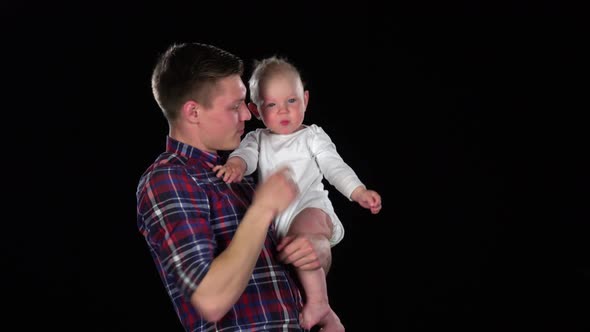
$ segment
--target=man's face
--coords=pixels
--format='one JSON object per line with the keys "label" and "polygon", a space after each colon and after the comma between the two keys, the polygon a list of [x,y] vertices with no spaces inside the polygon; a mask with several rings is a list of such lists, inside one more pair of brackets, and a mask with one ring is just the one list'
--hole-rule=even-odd
{"label": "man's face", "polygon": [[199,115],[200,138],[203,143],[206,150],[210,152],[233,150],[239,146],[240,140],[244,132],[245,122],[252,117],[245,103],[246,88],[239,75],[233,75],[218,81],[214,89],[212,97],[211,107],[204,109]]}

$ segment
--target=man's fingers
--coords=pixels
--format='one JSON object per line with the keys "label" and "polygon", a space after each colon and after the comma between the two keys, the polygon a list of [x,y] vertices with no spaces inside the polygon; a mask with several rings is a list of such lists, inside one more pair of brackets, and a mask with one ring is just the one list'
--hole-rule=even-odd
{"label": "man's fingers", "polygon": [[300,254],[297,254],[298,252],[300,253],[301,249],[297,242],[292,242],[292,241],[285,245],[282,249],[279,254],[279,259],[284,262],[289,264],[291,263],[300,257]]}
{"label": "man's fingers", "polygon": [[294,173],[292,169],[288,166],[281,166],[275,173],[282,174],[289,183],[295,184],[294,177]]}
{"label": "man's fingers", "polygon": [[278,245],[277,247],[277,251],[279,251],[283,250],[283,248],[293,241],[296,238],[293,236],[285,236]]}
{"label": "man's fingers", "polygon": [[321,267],[320,263],[317,261],[313,261],[313,262],[296,267],[300,269],[301,270],[305,270],[307,271],[311,270],[315,270]]}
{"label": "man's fingers", "polygon": [[291,239],[289,239],[291,245],[286,245],[279,253],[279,260],[286,264],[291,264],[297,268],[301,268],[302,266],[306,266],[306,269],[315,269],[320,266],[318,258],[312,247],[303,245],[305,243],[297,242],[293,243]]}
{"label": "man's fingers", "polygon": [[293,254],[295,252],[299,249],[297,248],[296,248],[292,245],[287,245],[283,247],[279,253],[279,259],[284,262],[286,263],[290,263],[293,259],[291,257]]}
{"label": "man's fingers", "polygon": [[304,248],[301,248],[287,255],[285,255],[285,257],[283,261],[288,264],[293,264],[297,266],[300,265],[307,263],[314,260],[314,258],[309,256],[312,250],[308,248],[302,249]]}

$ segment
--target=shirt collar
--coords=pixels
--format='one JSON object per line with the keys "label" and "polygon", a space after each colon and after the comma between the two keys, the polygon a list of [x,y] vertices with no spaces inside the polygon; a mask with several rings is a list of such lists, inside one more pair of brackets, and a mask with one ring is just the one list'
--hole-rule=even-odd
{"label": "shirt collar", "polygon": [[170,153],[176,154],[184,157],[188,159],[195,159],[199,161],[209,162],[215,165],[221,163],[221,158],[218,154],[202,151],[188,144],[178,141],[174,139],[167,135],[166,147],[166,151]]}

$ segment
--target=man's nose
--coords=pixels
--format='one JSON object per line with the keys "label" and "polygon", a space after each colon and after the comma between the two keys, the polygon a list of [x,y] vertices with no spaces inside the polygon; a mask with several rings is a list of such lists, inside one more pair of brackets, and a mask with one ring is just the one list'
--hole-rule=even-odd
{"label": "man's nose", "polygon": [[251,119],[251,113],[247,106],[246,106],[244,102],[240,108],[240,120],[243,121],[247,121]]}

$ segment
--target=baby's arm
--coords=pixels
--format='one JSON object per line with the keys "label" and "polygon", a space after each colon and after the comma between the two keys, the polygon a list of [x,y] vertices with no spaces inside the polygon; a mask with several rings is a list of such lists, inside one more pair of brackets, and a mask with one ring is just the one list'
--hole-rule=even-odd
{"label": "baby's arm", "polygon": [[375,191],[366,189],[364,186],[358,186],[352,193],[350,198],[356,202],[360,205],[365,208],[370,209],[371,213],[376,214],[381,210],[381,198],[379,194]]}
{"label": "baby's arm", "polygon": [[381,209],[381,198],[379,194],[372,190],[367,190],[351,167],[343,161],[342,157],[338,153],[334,144],[322,128],[312,125],[311,129],[315,129],[315,136],[311,143],[311,149],[322,172],[327,180],[331,184],[341,193],[349,199],[354,201],[363,207],[371,210],[372,214],[377,214]]}
{"label": "baby's arm", "polygon": [[247,168],[246,162],[242,158],[238,157],[230,157],[224,165],[215,165],[212,171],[217,172],[216,176],[222,178],[224,182],[228,183],[237,182],[241,181]]}

